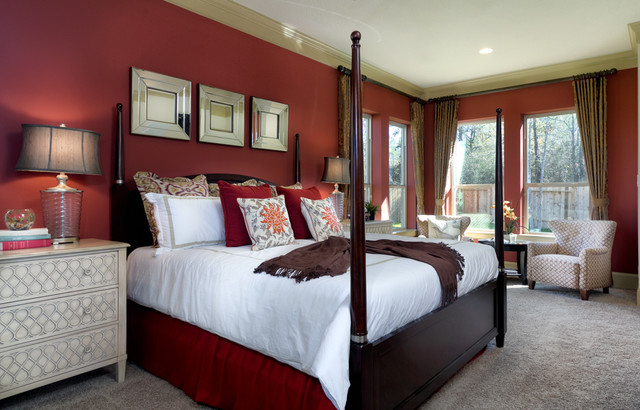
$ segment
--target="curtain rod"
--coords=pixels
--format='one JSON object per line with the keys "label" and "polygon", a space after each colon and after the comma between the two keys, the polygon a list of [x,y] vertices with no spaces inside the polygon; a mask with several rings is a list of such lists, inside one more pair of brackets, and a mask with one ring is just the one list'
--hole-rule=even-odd
{"label": "curtain rod", "polygon": [[[372,79],[371,79],[364,75],[361,75],[363,81],[365,81],[378,86],[396,93],[409,98],[424,105],[428,102],[416,96],[413,96],[402,91]],[[351,70],[341,65],[340,64],[337,68],[338,71],[342,73],[351,76]]]}
{"label": "curtain rod", "polygon": [[572,80],[579,79],[584,79],[616,74],[618,69],[613,68],[612,69],[591,73],[577,75],[548,80],[541,81],[506,87],[468,93],[458,95],[435,98],[431,98],[426,102],[433,103],[454,98],[461,98],[493,93],[513,90],[517,89],[550,84]]}

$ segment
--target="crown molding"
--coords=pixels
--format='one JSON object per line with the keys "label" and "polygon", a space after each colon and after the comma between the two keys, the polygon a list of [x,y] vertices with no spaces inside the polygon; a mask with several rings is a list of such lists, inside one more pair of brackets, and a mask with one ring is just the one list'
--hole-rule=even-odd
{"label": "crown molding", "polygon": [[[351,55],[336,49],[248,8],[230,0],[165,0],[165,1],[250,35],[332,67],[336,68],[340,65],[351,67]],[[372,79],[408,94],[418,96],[423,93],[423,89],[403,79],[362,61],[361,66],[362,74]]]}
{"label": "crown molding", "polygon": [[638,63],[635,51],[628,51],[619,53],[547,66],[539,67],[486,77],[424,89],[422,98],[426,100],[444,96],[496,91],[529,84],[559,79],[583,73],[594,72],[615,68],[619,70],[637,67]]}
{"label": "crown molding", "polygon": [[[456,95],[497,90],[567,77],[582,73],[599,71],[612,68],[623,69],[637,67],[638,61],[636,56],[640,34],[640,22],[628,24],[629,35],[632,46],[631,51],[593,58],[534,68],[423,89],[412,83],[378,68],[364,61],[360,62],[362,74],[376,81],[403,92],[426,100],[448,95]],[[167,2],[205,17],[275,45],[335,68],[340,65],[351,67],[351,55],[343,52],[285,25],[231,0],[164,0]]]}
{"label": "crown molding", "polygon": [[640,42],[640,22],[634,22],[636,23],[632,23],[628,24],[628,27],[631,45],[634,52],[637,54],[638,50],[638,45]]}

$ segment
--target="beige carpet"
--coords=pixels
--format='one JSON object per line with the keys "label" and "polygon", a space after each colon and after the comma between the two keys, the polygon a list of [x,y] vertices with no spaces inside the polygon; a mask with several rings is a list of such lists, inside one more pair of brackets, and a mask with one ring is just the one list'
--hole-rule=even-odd
{"label": "beige carpet", "polygon": [[[504,348],[498,350],[492,342],[484,354],[469,364],[450,380],[422,406],[420,410],[437,409],[640,409],[640,307],[635,306],[635,291],[613,289],[609,295],[594,292],[588,302],[581,301],[578,292],[540,284],[532,291],[510,279],[508,293],[508,331]],[[0,401],[0,409],[92,409],[174,409],[209,408],[195,403],[181,391],[162,380],[151,375],[134,364],[128,364],[125,383],[117,384],[110,373],[104,370],[96,371]]]}

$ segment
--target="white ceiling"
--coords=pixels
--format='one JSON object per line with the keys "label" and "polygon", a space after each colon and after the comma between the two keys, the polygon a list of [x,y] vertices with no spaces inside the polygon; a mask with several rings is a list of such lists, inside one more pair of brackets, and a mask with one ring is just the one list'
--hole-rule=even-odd
{"label": "white ceiling", "polygon": [[[622,54],[628,60],[633,53],[628,24],[640,21],[640,0],[357,0],[167,0],[219,21],[226,10],[235,16],[241,8],[278,23],[284,35],[289,31],[326,45],[343,53],[350,53],[350,33],[355,29],[362,33],[362,58],[364,62],[422,90],[544,67]],[[488,46],[496,50],[491,55],[479,55],[478,50]],[[247,26],[260,26],[253,17],[253,23]],[[204,9],[209,6],[213,8],[207,13]]]}
{"label": "white ceiling", "polygon": [[[234,1],[342,51],[349,52],[349,35],[355,28],[362,33],[362,54],[363,60],[422,88],[426,88],[535,67],[556,64],[632,50],[627,25],[640,20],[640,0],[355,0],[236,0]],[[496,51],[489,55],[481,55],[477,52],[484,47],[491,47]]]}

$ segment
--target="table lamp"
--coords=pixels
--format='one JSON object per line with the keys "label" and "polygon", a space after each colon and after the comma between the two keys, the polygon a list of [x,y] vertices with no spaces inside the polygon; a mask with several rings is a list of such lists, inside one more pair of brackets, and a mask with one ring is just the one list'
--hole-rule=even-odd
{"label": "table lamp", "polygon": [[80,222],[82,198],[82,191],[69,187],[66,183],[68,179],[66,173],[101,175],[101,171],[99,159],[99,133],[80,129],[66,128],[63,123],[60,127],[43,125],[23,124],[23,145],[16,169],[23,171],[58,172],[57,179],[59,185],[41,191],[44,224],[52,238],[52,244],[72,243],[78,241]]}
{"label": "table lamp", "polygon": [[334,183],[334,191],[329,195],[332,201],[339,220],[343,219],[344,201],[344,194],[338,190],[338,184],[350,184],[350,174],[349,159],[336,157],[325,157],[324,160],[325,161],[324,172],[321,182]]}

